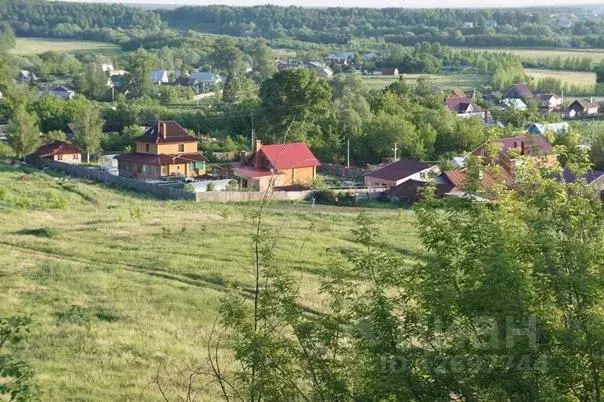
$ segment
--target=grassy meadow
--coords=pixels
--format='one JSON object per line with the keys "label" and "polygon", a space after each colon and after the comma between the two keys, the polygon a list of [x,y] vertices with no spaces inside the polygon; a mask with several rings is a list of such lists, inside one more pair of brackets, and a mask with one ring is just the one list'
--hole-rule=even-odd
{"label": "grassy meadow", "polygon": [[556,70],[534,69],[526,68],[525,71],[528,76],[536,80],[542,79],[548,77],[556,78],[569,85],[574,85],[582,87],[593,87],[596,83],[596,77],[595,73],[591,72],[562,71]]}
{"label": "grassy meadow", "polygon": [[117,45],[109,43],[101,42],[78,40],[50,39],[51,38],[17,38],[16,44],[15,48],[11,49],[10,53],[18,55],[25,55],[40,54],[51,51],[56,52],[76,52],[80,51],[93,52],[108,55],[113,55],[118,53],[122,50]]}
{"label": "grassy meadow", "polygon": [[[93,183],[51,175],[40,171],[0,165],[0,315],[28,314],[32,317],[31,333],[25,341],[24,357],[35,371],[35,383],[44,401],[84,400],[89,401],[162,400],[152,380],[161,362],[175,366],[202,361],[205,355],[205,340],[216,318],[219,301],[229,291],[245,292],[252,286],[251,255],[254,204],[209,204],[175,201],[160,201],[133,193],[117,191]],[[351,231],[360,208],[311,207],[307,204],[273,203],[266,209],[266,226],[277,240],[276,258],[280,265],[298,277],[303,304],[315,311],[323,307],[318,291],[320,274],[330,275],[327,266],[336,249],[354,247]],[[415,230],[413,213],[404,209],[368,209],[381,231],[384,243],[408,255],[412,264],[420,250]],[[202,400],[214,400],[211,390]]]}

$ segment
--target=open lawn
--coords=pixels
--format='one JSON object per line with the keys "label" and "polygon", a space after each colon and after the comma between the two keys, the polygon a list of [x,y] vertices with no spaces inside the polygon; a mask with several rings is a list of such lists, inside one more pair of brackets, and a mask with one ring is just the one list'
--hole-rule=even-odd
{"label": "open lawn", "polygon": [[[409,84],[414,85],[420,77],[428,78],[434,85],[443,87],[444,88],[454,88],[471,89],[486,84],[488,81],[488,76],[474,73],[458,73],[454,74],[402,74],[403,79]],[[371,76],[367,75],[362,77],[363,81],[368,89],[382,89],[400,78],[399,77],[391,76]]]}
{"label": "open lawn", "polygon": [[11,49],[10,53],[18,55],[22,55],[39,54],[51,51],[58,52],[93,52],[108,55],[114,55],[121,51],[120,47],[114,44],[101,42],[71,40],[40,38],[17,38],[16,44],[15,48]]}
{"label": "open lawn", "polygon": [[542,79],[548,77],[556,78],[570,85],[574,85],[584,87],[593,87],[596,83],[596,77],[595,73],[587,72],[565,71],[538,69],[530,69],[525,69],[526,74],[536,80]]}
{"label": "open lawn", "polygon": [[[205,357],[204,340],[216,318],[219,301],[230,288],[244,293],[252,286],[251,255],[254,205],[199,204],[190,202],[162,201],[106,188],[97,184],[50,175],[33,169],[18,169],[0,165],[0,315],[27,314],[32,316],[31,335],[26,339],[24,356],[36,372],[35,382],[44,401],[84,400],[89,401],[162,400],[152,381],[161,360],[181,366]],[[305,203],[296,204],[277,203],[269,205],[266,215],[266,228],[278,239],[276,256],[280,266],[296,275],[301,283],[300,291],[306,307],[321,311],[322,303],[318,293],[319,274],[329,274],[327,264],[338,248],[354,247],[351,231],[360,208],[312,207]],[[415,230],[413,213],[404,209],[371,209],[367,212],[378,224],[383,242],[415,261],[420,250]],[[214,400],[211,391],[201,400]]]}

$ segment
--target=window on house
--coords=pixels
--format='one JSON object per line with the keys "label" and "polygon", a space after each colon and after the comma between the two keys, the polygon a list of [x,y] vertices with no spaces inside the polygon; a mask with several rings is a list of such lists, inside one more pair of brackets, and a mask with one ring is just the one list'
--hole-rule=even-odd
{"label": "window on house", "polygon": [[184,144],[179,144],[178,147],[178,152],[184,152]]}
{"label": "window on house", "polygon": [[145,144],[145,151],[148,152],[150,151],[150,146],[149,144]]}
{"label": "window on house", "polygon": [[74,154],[73,157],[74,161],[75,160],[79,159],[79,154]]}
{"label": "window on house", "polygon": [[58,155],[57,159],[59,160],[63,160],[63,155]]}

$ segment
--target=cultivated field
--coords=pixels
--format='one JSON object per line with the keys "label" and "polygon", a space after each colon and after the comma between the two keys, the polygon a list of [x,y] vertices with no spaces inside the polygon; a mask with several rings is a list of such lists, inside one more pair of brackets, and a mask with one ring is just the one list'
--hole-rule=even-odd
{"label": "cultivated field", "polygon": [[[474,73],[465,73],[463,74],[458,73],[454,74],[402,74],[403,79],[409,84],[414,85],[421,76],[429,79],[433,85],[440,86],[444,88],[454,88],[471,89],[486,84],[488,81],[488,76]],[[367,75],[362,77],[363,81],[368,89],[382,89],[400,78],[399,77],[389,76],[384,77],[380,76],[371,76]]]}
{"label": "cultivated field", "polygon": [[[492,48],[470,48],[474,50],[497,52],[505,51],[516,54],[522,58],[529,60],[536,60],[540,59],[561,57],[563,59],[570,57],[591,57],[594,63],[598,63],[604,59],[604,49],[538,49],[516,48]],[[459,48],[463,50],[468,48]]]}
{"label": "cultivated field", "polygon": [[596,77],[595,73],[587,72],[564,71],[537,69],[530,69],[528,68],[524,70],[528,75],[536,80],[542,79],[548,77],[552,77],[560,80],[570,85],[575,85],[583,87],[593,87],[596,83]]}
{"label": "cultivated field", "polygon": [[119,46],[109,43],[89,41],[84,41],[42,38],[17,38],[16,47],[10,50],[10,53],[20,55],[39,54],[51,51],[58,52],[73,52],[82,51],[93,52],[110,55],[121,52]]}
{"label": "cultivated field", "polygon": [[[245,291],[251,287],[251,242],[253,205],[220,205],[156,200],[104,188],[95,184],[52,176],[36,170],[20,170],[0,165],[0,315],[27,314],[32,316],[31,334],[26,340],[24,356],[36,372],[35,382],[44,401],[84,400],[89,401],[162,400],[152,381],[160,362],[179,366],[200,361],[206,354],[204,339],[216,318],[218,302],[229,291]],[[295,273],[300,282],[305,305],[319,311],[323,305],[317,291],[320,274],[330,275],[326,265],[338,248],[354,247],[351,231],[360,209],[283,204],[269,206],[266,216],[266,226],[278,240],[276,256],[281,267]],[[411,264],[419,251],[412,212],[402,209],[371,209],[367,212],[377,221],[383,242],[409,256]],[[203,400],[215,400],[209,392]]]}

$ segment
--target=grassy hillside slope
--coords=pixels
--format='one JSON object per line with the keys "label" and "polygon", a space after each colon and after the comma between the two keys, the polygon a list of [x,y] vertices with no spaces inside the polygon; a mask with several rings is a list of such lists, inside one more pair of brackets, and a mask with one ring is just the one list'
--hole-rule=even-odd
{"label": "grassy hillside slope", "polygon": [[[228,289],[244,290],[251,286],[251,240],[254,206],[205,204],[156,200],[105,188],[96,184],[67,179],[33,170],[16,169],[0,165],[0,315],[29,314],[33,321],[24,356],[36,372],[36,384],[44,401],[82,400],[93,401],[122,400],[161,400],[152,380],[161,361],[176,362],[199,361],[205,355],[204,340],[216,317],[218,302]],[[279,240],[277,258],[284,268],[295,271],[302,283],[301,292],[308,308],[321,309],[321,301],[317,294],[318,275],[325,272],[329,257],[337,247],[353,247],[351,231],[360,208],[312,207],[305,204],[274,204],[269,207],[265,221]],[[419,249],[411,212],[400,209],[372,209],[368,212],[379,224],[384,242],[414,258]]]}

